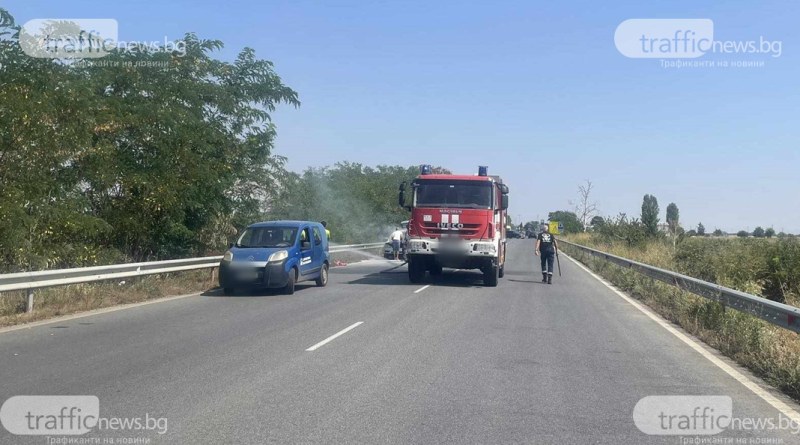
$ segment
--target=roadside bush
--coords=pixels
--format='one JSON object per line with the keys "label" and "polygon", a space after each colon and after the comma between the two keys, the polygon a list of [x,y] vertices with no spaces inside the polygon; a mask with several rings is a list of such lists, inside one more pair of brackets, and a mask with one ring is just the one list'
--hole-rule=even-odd
{"label": "roadside bush", "polygon": [[604,224],[600,225],[595,233],[599,238],[611,243],[622,241],[629,246],[640,246],[645,243],[648,238],[647,228],[637,219],[628,219],[626,214],[622,213],[614,218],[607,218]]}
{"label": "roadside bush", "polygon": [[772,242],[768,242],[764,250],[764,267],[759,277],[763,282],[762,290],[765,296],[776,301],[797,304],[800,293],[800,242],[795,238],[786,238]]}

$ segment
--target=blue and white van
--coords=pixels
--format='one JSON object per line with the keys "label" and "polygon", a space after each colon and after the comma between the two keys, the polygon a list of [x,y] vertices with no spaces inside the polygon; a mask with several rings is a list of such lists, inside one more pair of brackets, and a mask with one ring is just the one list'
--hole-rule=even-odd
{"label": "blue and white van", "polygon": [[319,287],[327,285],[330,262],[329,247],[325,229],[320,223],[308,221],[270,221],[253,224],[246,228],[236,241],[224,255],[219,268],[219,284],[226,296],[232,294],[238,289],[251,289],[282,288],[285,294],[293,294],[297,282],[314,280]]}

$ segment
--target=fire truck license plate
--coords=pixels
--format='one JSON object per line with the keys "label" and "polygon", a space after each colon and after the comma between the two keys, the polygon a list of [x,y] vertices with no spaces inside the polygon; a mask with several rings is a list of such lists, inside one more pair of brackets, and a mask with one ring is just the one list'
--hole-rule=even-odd
{"label": "fire truck license plate", "polygon": [[463,251],[464,249],[463,245],[459,241],[461,240],[450,240],[442,239],[440,246],[441,250],[445,252],[453,253],[457,253]]}

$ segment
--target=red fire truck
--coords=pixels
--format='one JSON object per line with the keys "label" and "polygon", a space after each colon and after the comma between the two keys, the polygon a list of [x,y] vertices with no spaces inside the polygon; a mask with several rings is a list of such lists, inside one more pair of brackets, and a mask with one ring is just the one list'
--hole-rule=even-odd
{"label": "red fire truck", "polygon": [[480,269],[483,273],[484,285],[496,286],[499,278],[503,277],[506,247],[506,213],[508,206],[508,188],[498,176],[489,176],[487,167],[481,166],[477,175],[432,174],[431,165],[423,165],[419,176],[411,182],[410,205],[406,204],[407,183],[400,184],[399,205],[412,211],[408,227],[407,256],[410,281],[416,283],[424,279],[426,271],[433,275],[441,275],[443,267],[466,269]]}

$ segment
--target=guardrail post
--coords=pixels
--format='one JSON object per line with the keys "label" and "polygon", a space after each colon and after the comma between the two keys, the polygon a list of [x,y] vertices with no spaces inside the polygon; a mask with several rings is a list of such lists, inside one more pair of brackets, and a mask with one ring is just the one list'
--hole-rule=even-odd
{"label": "guardrail post", "polygon": [[212,287],[215,285],[216,281],[216,273],[217,269],[216,267],[212,267],[210,273],[210,286]]}
{"label": "guardrail post", "polygon": [[30,313],[33,311],[34,303],[34,290],[32,289],[28,289],[27,292],[27,300],[26,313]]}

